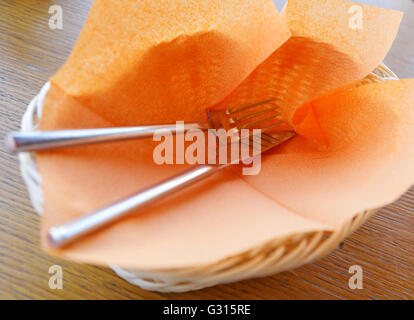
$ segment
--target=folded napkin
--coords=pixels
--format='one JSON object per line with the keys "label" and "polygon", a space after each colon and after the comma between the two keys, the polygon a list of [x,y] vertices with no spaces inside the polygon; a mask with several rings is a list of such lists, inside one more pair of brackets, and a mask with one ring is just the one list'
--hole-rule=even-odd
{"label": "folded napkin", "polygon": [[394,200],[414,182],[413,129],[414,80],[393,81],[354,88],[355,82],[368,74],[383,60],[396,35],[401,17],[399,12],[361,5],[364,19],[363,30],[349,28],[349,7],[355,4],[340,0],[289,1],[280,16],[271,1],[214,0],[204,1],[96,0],[77,43],[66,64],[52,78],[39,129],[86,128],[173,122],[179,120],[189,122],[205,120],[205,108],[222,108],[275,96],[285,117],[300,135],[262,158],[262,172],[256,176],[241,176],[238,169],[228,169],[63,249],[50,249],[45,234],[49,228],[104,206],[185,169],[187,165],[156,166],[152,157],[154,142],[145,140],[86,146],[37,153],[43,191],[42,245],[49,252],[79,261],[143,269],[162,269],[206,265],[237,254],[275,238],[323,230],[332,231],[361,211],[381,206]]}

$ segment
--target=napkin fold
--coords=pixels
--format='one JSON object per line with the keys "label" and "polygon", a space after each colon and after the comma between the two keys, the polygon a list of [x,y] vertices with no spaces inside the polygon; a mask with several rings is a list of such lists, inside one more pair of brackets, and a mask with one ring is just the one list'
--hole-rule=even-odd
{"label": "napkin fold", "polygon": [[259,64],[289,38],[290,32],[287,26],[282,22],[272,1],[218,0],[203,1],[193,0],[135,1],[131,0],[109,1],[95,0],[86,23],[72,52],[64,65],[50,81],[88,108],[114,125],[133,125],[147,123],[170,123],[179,120],[192,122],[206,120],[205,108],[218,102],[226,96]]}
{"label": "napkin fold", "polygon": [[162,1],[94,1],[86,24],[68,61],[52,79],[40,123],[40,129],[82,128],[205,120],[205,107],[222,108],[275,97],[286,119],[293,124],[300,135],[263,157],[261,174],[254,176],[240,176],[237,170],[226,170],[63,249],[50,249],[46,237],[48,228],[102,207],[153,183],[186,169],[187,165],[156,166],[152,158],[154,143],[149,140],[132,141],[78,147],[37,153],[44,200],[42,224],[42,245],[49,252],[79,261],[143,269],[166,269],[210,264],[245,251],[272,239],[323,230],[332,231],[357,213],[392,201],[414,181],[412,143],[408,138],[413,129],[413,80],[399,81],[353,88],[353,84],[380,63],[389,49],[398,29],[401,13],[362,5],[365,24],[363,30],[351,30],[348,23],[350,2],[338,0],[303,1],[289,0],[280,17],[272,1],[184,1],[174,0]]}
{"label": "napkin fold", "polygon": [[[291,37],[259,66],[228,96],[213,108],[224,108],[228,105],[236,105],[269,97],[274,98],[284,113],[286,120],[291,121],[294,114],[299,106],[308,101],[331,90],[357,81],[365,77],[379,65],[385,57],[391,46],[397,33],[402,16],[401,12],[363,5],[341,0],[289,0],[286,4],[281,13],[282,20],[287,24],[291,33]],[[363,23],[361,30],[351,28],[350,22],[353,16],[349,9],[356,5],[361,8]]]}
{"label": "napkin fold", "polygon": [[[329,145],[325,150],[321,151],[301,135],[287,143],[275,153],[263,158],[261,175],[242,177],[257,190],[304,217],[337,228],[357,213],[365,210],[378,208],[395,200],[414,183],[414,140],[412,139],[414,131],[414,79],[369,84],[353,89],[347,88],[336,90],[310,102],[310,106]],[[311,136],[313,132],[302,132]]]}

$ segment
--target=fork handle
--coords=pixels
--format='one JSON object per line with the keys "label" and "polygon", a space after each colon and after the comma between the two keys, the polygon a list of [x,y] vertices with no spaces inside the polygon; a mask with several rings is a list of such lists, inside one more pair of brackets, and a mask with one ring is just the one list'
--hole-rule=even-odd
{"label": "fork handle", "polygon": [[[121,127],[71,130],[42,131],[24,132],[13,132],[6,136],[5,141],[5,146],[6,150],[12,153],[27,151],[32,151],[52,149],[64,147],[75,146],[105,142],[152,137],[155,133],[160,134],[168,132],[177,133],[177,128],[176,124],[168,124],[164,125],[137,126],[133,127]],[[183,125],[181,129],[184,131],[196,129],[206,129],[197,123],[189,123]]]}
{"label": "fork handle", "polygon": [[50,228],[48,234],[50,244],[55,247],[60,247],[72,242],[88,234],[114,222],[132,213],[133,210],[140,209],[149,205],[154,202],[183,189],[217,172],[228,165],[210,165],[206,164],[197,166],[162,182],[154,185],[109,206],[76,219],[64,224]]}

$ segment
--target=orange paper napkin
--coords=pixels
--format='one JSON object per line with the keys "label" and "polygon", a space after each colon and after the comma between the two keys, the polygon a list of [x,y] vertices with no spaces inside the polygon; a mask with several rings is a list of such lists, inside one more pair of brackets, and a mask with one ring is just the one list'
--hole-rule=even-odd
{"label": "orange paper napkin", "polygon": [[44,107],[39,129],[82,128],[205,120],[206,107],[223,108],[270,97],[277,98],[285,116],[300,135],[263,157],[262,170],[258,176],[240,176],[237,170],[226,170],[186,190],[63,249],[51,249],[45,237],[48,228],[109,204],[144,187],[186,169],[186,165],[158,166],[152,160],[153,141],[145,140],[87,146],[38,153],[44,200],[44,213],[42,221],[42,243],[46,251],[79,261],[143,269],[160,269],[205,265],[232,256],[273,239],[295,234],[323,230],[332,231],[357,213],[392,202],[414,182],[413,128],[414,80],[395,81],[352,88],[353,84],[374,69],[384,58],[396,35],[401,17],[399,12],[362,6],[364,23],[362,31],[349,28],[349,2],[338,0],[303,1],[289,0],[280,17],[271,1],[214,0],[200,1],[99,0],[94,2],[86,24],[68,61],[51,80],[51,85]]}

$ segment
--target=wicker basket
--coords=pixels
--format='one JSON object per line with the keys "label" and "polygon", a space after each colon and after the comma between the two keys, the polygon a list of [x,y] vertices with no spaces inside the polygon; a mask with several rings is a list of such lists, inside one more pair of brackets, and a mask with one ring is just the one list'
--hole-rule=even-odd
{"label": "wicker basket", "polygon": [[[334,249],[350,234],[365,222],[377,210],[372,210],[357,214],[350,220],[343,224],[341,228],[333,232],[314,232],[294,235],[269,241],[240,254],[217,262],[213,264],[190,268],[159,270],[126,270],[116,266],[110,266],[118,275],[133,284],[148,290],[167,292],[182,292],[195,290],[214,285],[238,281],[243,279],[266,276],[297,267],[315,260],[326,255]],[[41,178],[36,168],[36,159],[34,153],[20,153],[19,157],[21,172],[28,189],[31,201],[36,211],[41,215],[42,209],[42,199]],[[23,117],[21,130],[26,132],[36,130],[37,124],[40,118],[45,97],[50,86],[47,82],[39,93],[31,102]],[[361,81],[359,85],[375,82],[398,79],[396,75],[384,65],[380,65],[371,74]]]}

